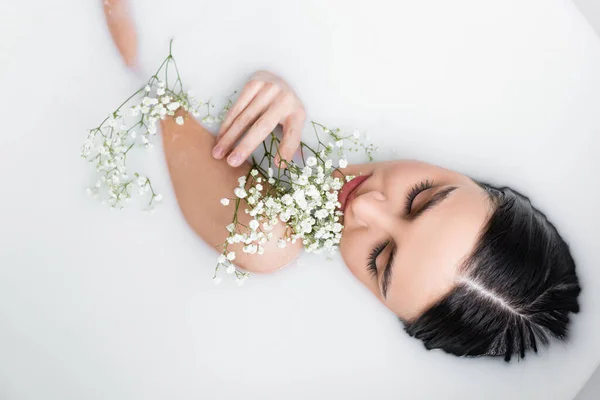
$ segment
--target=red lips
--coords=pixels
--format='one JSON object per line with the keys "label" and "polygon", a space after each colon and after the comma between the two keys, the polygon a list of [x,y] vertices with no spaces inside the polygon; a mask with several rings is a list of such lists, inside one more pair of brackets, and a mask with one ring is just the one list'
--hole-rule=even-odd
{"label": "red lips", "polygon": [[347,206],[351,200],[355,197],[355,193],[358,188],[371,176],[369,174],[365,176],[359,176],[350,181],[343,186],[338,195],[338,200],[341,205],[341,210],[345,212]]}

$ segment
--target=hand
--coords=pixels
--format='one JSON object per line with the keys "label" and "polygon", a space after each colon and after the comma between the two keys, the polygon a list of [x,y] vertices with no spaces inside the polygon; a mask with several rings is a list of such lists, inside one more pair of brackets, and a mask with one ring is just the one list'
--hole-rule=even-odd
{"label": "hand", "polygon": [[228,154],[237,141],[241,139],[238,145],[232,150],[227,159],[228,164],[233,167],[241,165],[275,128],[280,123],[283,128],[283,137],[274,160],[276,165],[283,167],[285,163],[280,163],[281,159],[289,161],[299,146],[306,115],[304,107],[298,97],[289,85],[281,78],[267,71],[259,71],[248,81],[237,100],[228,113],[220,128],[216,144],[212,153],[217,160]]}

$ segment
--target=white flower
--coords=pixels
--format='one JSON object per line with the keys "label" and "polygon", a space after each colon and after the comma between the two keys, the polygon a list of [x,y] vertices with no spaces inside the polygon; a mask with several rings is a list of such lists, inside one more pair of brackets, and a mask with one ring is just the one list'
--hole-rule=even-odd
{"label": "white flower", "polygon": [[360,132],[357,130],[356,129],[353,133],[353,137],[356,139],[359,139],[360,137]]}
{"label": "white flower", "polygon": [[240,187],[244,187],[246,182],[246,176],[242,176],[238,178],[238,182]]}
{"label": "white flower", "polygon": [[227,198],[222,198],[220,201],[220,203],[224,206],[228,206],[230,204],[230,200]]}
{"label": "white flower", "polygon": [[169,96],[163,96],[161,99],[161,103],[163,104],[167,104],[171,102],[171,97]]}
{"label": "white flower", "polygon": [[158,87],[161,88],[165,87],[165,82],[163,81],[159,81],[157,84]]}
{"label": "white flower", "polygon": [[226,256],[224,254],[220,254],[217,259],[218,264],[225,264],[227,260]]}
{"label": "white flower", "polygon": [[353,175],[347,175],[345,178],[346,182],[349,182],[355,178],[355,176]]}
{"label": "white flower", "polygon": [[270,166],[268,169],[268,177],[271,178],[273,177],[273,172],[274,172],[272,168]]}
{"label": "white flower", "polygon": [[248,254],[254,254],[256,253],[258,249],[257,245],[252,244],[245,246],[243,249],[244,252]]}
{"label": "white flower", "polygon": [[283,239],[278,239],[277,243],[277,247],[281,248],[285,248],[287,244],[285,240]]}
{"label": "white flower", "polygon": [[156,92],[157,95],[160,96],[164,95],[165,91],[165,89],[163,88],[158,88]]}
{"label": "white flower", "polygon": [[308,182],[308,177],[304,175],[301,175],[296,182],[299,185],[306,185]]}
{"label": "white flower", "polygon": [[157,202],[161,202],[163,200],[163,196],[160,194],[159,194],[155,196],[154,200]]}
{"label": "white flower", "polygon": [[144,106],[148,106],[158,104],[158,100],[154,98],[146,97],[145,96],[142,102],[142,103]]}
{"label": "white flower", "polygon": [[335,142],[336,147],[340,148],[343,147],[343,140],[339,140]]}
{"label": "white flower", "polygon": [[252,169],[250,173],[253,177],[254,177],[258,175],[258,170],[254,169]]}
{"label": "white flower", "polygon": [[324,163],[326,169],[330,169],[331,168],[333,164],[332,160],[329,159],[325,161],[325,165]]}
{"label": "white flower", "polygon": [[340,159],[338,164],[340,168],[346,168],[348,164],[347,160],[343,158],[341,159]]}
{"label": "white flower", "polygon": [[226,228],[229,232],[233,233],[235,229],[235,225],[236,224],[232,223],[228,225],[227,224]]}
{"label": "white flower", "polygon": [[179,125],[183,125],[184,123],[184,118],[182,116],[178,116],[175,118],[175,122]]}
{"label": "white flower", "polygon": [[237,279],[236,280],[236,284],[241,287],[245,283],[245,279],[241,279],[239,278]]}
{"label": "white flower", "polygon": [[247,192],[242,188],[239,187],[234,189],[234,193],[236,196],[237,197],[242,199],[246,197],[247,196]]}
{"label": "white flower", "polygon": [[229,252],[226,257],[227,257],[227,260],[232,261],[236,258],[235,252],[231,251],[233,252]]}
{"label": "white flower", "polygon": [[230,275],[234,273],[235,272],[235,268],[234,265],[231,264],[227,267],[226,272],[226,273]]}
{"label": "white flower", "polygon": [[306,162],[306,165],[310,167],[316,166],[317,162],[317,159],[315,157],[311,156],[310,158],[309,156]]}
{"label": "white flower", "polygon": [[221,283],[222,279],[221,277],[216,276],[213,278],[213,282],[215,285],[219,285]]}
{"label": "white flower", "polygon": [[320,209],[315,213],[315,217],[319,218],[317,219],[322,219],[326,218],[329,214],[329,212],[328,211],[324,209]]}
{"label": "white flower", "polygon": [[151,89],[150,86],[146,85],[144,89],[146,92],[150,92]]}
{"label": "white flower", "polygon": [[179,102],[175,101],[170,103],[166,106],[169,111],[175,111],[182,105]]}
{"label": "white flower", "polygon": [[259,222],[256,220],[254,219],[249,222],[249,228],[254,231],[259,228]]}
{"label": "white flower", "polygon": [[139,110],[138,106],[134,106],[129,109],[129,115],[134,117],[138,115],[140,110]]}

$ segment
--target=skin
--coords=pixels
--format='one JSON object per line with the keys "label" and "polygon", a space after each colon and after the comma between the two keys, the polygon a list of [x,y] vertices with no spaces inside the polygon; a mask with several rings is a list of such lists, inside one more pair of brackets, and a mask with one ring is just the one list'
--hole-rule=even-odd
{"label": "skin", "polygon": [[[382,303],[402,319],[409,321],[419,316],[451,290],[460,276],[460,266],[471,255],[484,227],[492,214],[492,206],[486,193],[467,176],[426,163],[414,161],[394,161],[390,162],[354,165],[342,170],[345,174],[358,175],[371,175],[354,193],[345,210],[343,235],[340,245],[341,255],[350,270]],[[426,179],[433,183],[433,188],[423,191],[414,199],[410,213],[405,210],[406,197],[413,187]],[[376,258],[377,274],[374,278],[367,268],[370,253],[378,244],[390,241]],[[383,294],[383,271],[396,247],[386,298]],[[415,217],[430,199],[452,188],[456,188],[442,201]]]}
{"label": "skin", "polygon": [[128,5],[126,0],[103,0],[103,7],[107,25],[111,34],[112,39],[118,50],[123,60],[128,67],[133,69],[137,68],[137,36],[134,24],[129,14]]}
{"label": "skin", "polygon": [[[432,165],[414,161],[396,161],[349,166],[340,172],[347,175],[366,175],[370,176],[353,194],[347,203],[344,218],[344,229],[340,247],[341,254],[348,268],[382,303],[403,320],[415,319],[450,291],[460,277],[460,267],[473,251],[479,237],[493,210],[485,192],[469,178],[461,174]],[[283,139],[275,161],[290,160],[298,147],[306,115],[304,106],[294,91],[283,79],[267,71],[258,71],[247,83],[222,125],[217,138],[186,114],[179,112],[187,121],[180,127],[170,116],[161,122],[165,155],[175,193],[182,212],[190,227],[209,245],[216,247],[222,244],[227,235],[225,226],[231,222],[233,208],[220,205],[220,198],[230,197],[239,176],[248,174],[251,166],[246,160],[276,126],[282,124]],[[283,223],[273,229],[274,238],[266,243],[264,255],[245,255],[238,244],[229,248],[237,253],[235,264],[252,272],[271,272],[285,266],[301,252],[301,242],[280,249],[275,244],[277,239],[285,235]],[[135,66],[137,58],[137,38],[133,23],[129,17],[125,0],[105,0],[103,4],[108,26],[114,41],[126,64],[131,67]],[[433,182],[433,187],[421,192],[414,200],[410,210],[405,210],[406,197],[414,186],[426,180]],[[375,260],[375,275],[367,269],[370,254],[380,243],[387,243]],[[450,193],[434,207],[420,213],[429,201],[450,188]],[[243,200],[238,216],[241,222],[247,224],[251,218],[242,211],[247,206]],[[387,265],[391,272],[388,286],[384,284]]]}
{"label": "skin", "polygon": [[[415,161],[395,161],[391,162],[354,165],[342,170],[342,174],[371,176],[352,195],[347,204],[344,217],[344,228],[340,249],[344,261],[353,274],[387,307],[402,319],[409,321],[417,317],[448,293],[460,278],[460,267],[472,251],[493,210],[486,193],[474,182],[464,175],[429,164]],[[233,207],[222,207],[219,200],[224,197],[231,197],[232,188],[236,187],[238,177],[248,173],[251,165],[245,161],[233,169],[224,158],[218,159],[211,156],[218,140],[192,118],[184,114],[186,119],[184,125],[177,125],[172,118],[166,118],[162,123],[164,150],[176,197],[187,222],[198,235],[211,246],[221,245],[228,234],[224,227],[231,222]],[[266,243],[264,255],[245,255],[239,246],[230,247],[237,253],[236,265],[251,272],[272,272],[284,266],[297,257],[302,248],[300,242],[282,249],[275,246],[277,238],[284,236],[284,227],[282,223],[274,229],[274,239]],[[422,192],[414,199],[410,213],[405,210],[406,197],[412,188],[425,180],[432,182],[434,186]],[[381,243],[390,241],[376,258],[377,274],[372,276],[367,267],[372,250]],[[384,270],[393,253],[395,253],[386,297],[383,292]],[[434,207],[420,213],[425,204],[439,193],[453,190]],[[242,211],[246,206],[244,202],[238,214],[241,221],[246,224],[251,218]],[[255,130],[251,133],[259,138],[263,135]]]}
{"label": "skin", "polygon": [[235,167],[240,166],[263,141],[278,125],[282,126],[282,140],[274,160],[275,164],[285,168],[285,163],[280,163],[281,159],[290,160],[299,146],[302,132],[306,117],[304,106],[292,88],[280,77],[268,71],[257,71],[245,86],[220,128],[216,143],[212,153],[216,159],[226,158],[229,165]]}
{"label": "skin", "polygon": [[[165,156],[175,194],[182,213],[190,227],[208,244],[213,247],[222,245],[228,233],[225,228],[231,222],[234,212],[233,200],[229,206],[220,205],[220,198],[233,197],[232,190],[238,186],[238,178],[248,173],[251,165],[247,162],[236,168],[232,168],[223,160],[215,160],[210,153],[216,142],[216,138],[192,117],[181,112],[176,115],[184,116],[185,120],[183,125],[176,124],[171,116],[161,121],[163,144]],[[298,255],[302,246],[300,242],[282,249],[276,246],[277,239],[284,237],[284,224],[279,224],[273,230],[273,239],[265,244],[265,253],[261,255],[248,255],[242,252],[241,244],[230,245],[228,250],[234,250],[237,256],[235,260],[236,265],[253,272],[265,273],[272,272],[289,263]],[[240,223],[247,225],[252,218],[242,210],[249,206],[242,200],[238,214]]]}

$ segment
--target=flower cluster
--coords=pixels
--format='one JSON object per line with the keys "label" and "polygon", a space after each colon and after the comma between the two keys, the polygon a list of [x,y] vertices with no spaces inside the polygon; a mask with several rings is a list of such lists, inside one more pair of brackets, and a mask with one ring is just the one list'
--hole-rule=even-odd
{"label": "flower cluster", "polygon": [[[149,209],[162,200],[162,195],[155,191],[149,178],[138,173],[129,173],[127,166],[128,156],[133,149],[152,149],[153,145],[152,141],[157,132],[158,121],[168,116],[173,116],[180,110],[188,111],[195,116],[200,116],[200,110],[206,107],[207,112],[202,121],[209,124],[220,120],[210,115],[211,104],[197,101],[191,93],[183,90],[183,84],[175,61],[170,51],[169,56],[165,59],[156,73],[149,79],[147,83],[126,100],[102,121],[98,127],[90,130],[81,150],[81,156],[94,166],[98,175],[95,184],[87,189],[88,194],[98,197],[113,208],[123,208],[125,202],[129,202],[136,191],[141,196],[150,195],[147,205]],[[176,78],[172,86],[169,85],[169,66],[175,72]],[[174,121],[181,126],[184,122],[184,116],[177,116]]]}
{"label": "flower cluster", "polygon": [[[222,267],[229,274],[236,274],[236,282],[241,285],[249,274],[238,269],[231,263],[236,254],[228,249],[230,244],[243,244],[242,251],[248,254],[263,254],[265,242],[273,238],[272,228],[281,222],[288,227],[286,237],[278,239],[277,246],[283,248],[289,243],[295,243],[300,240],[306,252],[334,251],[340,243],[343,226],[341,222],[342,213],[338,199],[338,194],[344,184],[355,177],[347,175],[343,179],[331,176],[336,170],[343,176],[339,168],[344,168],[349,164],[344,154],[344,140],[351,139],[352,144],[359,144],[372,160],[371,153],[377,149],[372,145],[366,145],[359,141],[360,135],[358,131],[348,135],[343,135],[339,129],[332,130],[315,122],[311,122],[318,141],[316,150],[302,141],[300,146],[302,159],[299,163],[288,162],[285,169],[273,169],[273,148],[279,144],[279,139],[271,133],[269,145],[263,144],[265,154],[259,162],[253,159],[253,166],[248,175],[239,177],[238,186],[233,190],[234,197],[221,199],[221,203],[227,207],[234,201],[235,207],[232,223],[227,226],[228,235],[217,260],[214,277],[215,284],[222,280],[217,274]],[[238,221],[238,213],[242,199],[248,207],[243,211],[252,218],[247,226]],[[319,130],[333,140],[326,143],[321,140]],[[335,163],[334,154],[340,157]],[[310,153],[305,158],[305,152]]]}
{"label": "flower cluster", "polygon": [[[237,254],[229,249],[230,245],[241,245],[243,253],[262,255],[266,241],[274,240],[272,230],[278,224],[285,224],[285,236],[277,239],[277,246],[282,247],[301,241],[307,252],[335,251],[340,242],[343,228],[338,194],[344,184],[355,177],[343,175],[339,169],[347,166],[346,152],[364,150],[370,161],[376,148],[371,144],[364,144],[360,132],[345,134],[339,129],[330,129],[315,122],[311,122],[318,142],[315,148],[304,142],[300,143],[301,162],[286,162],[286,168],[275,168],[273,161],[281,140],[271,132],[270,139],[263,142],[264,155],[260,161],[252,159],[252,168],[248,175],[240,177],[232,197],[221,199],[222,206],[234,205],[232,222],[226,227],[228,234],[218,257],[213,279],[216,284],[222,280],[218,273],[223,268],[228,275],[234,275],[241,286],[250,275],[233,265]],[[81,152],[82,158],[93,164],[98,175],[94,185],[86,189],[89,194],[100,198],[112,208],[122,209],[135,193],[149,197],[147,208],[151,209],[162,200],[162,195],[155,191],[149,178],[143,174],[128,171],[128,157],[132,149],[152,149],[159,121],[170,116],[180,125],[185,123],[185,115],[200,116],[200,110],[205,108],[205,114],[201,120],[206,124],[222,122],[233,103],[230,96],[223,110],[214,118],[210,113],[212,103],[197,101],[190,91],[185,91],[170,47],[168,56],[147,83],[122,103],[95,128],[90,130]],[[251,219],[247,225],[238,220],[241,204]],[[326,143],[320,139],[323,134],[329,138]],[[332,176],[336,170],[342,178]],[[171,74],[176,76],[169,85]]]}

